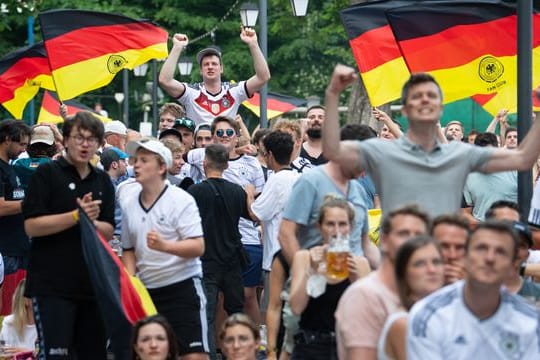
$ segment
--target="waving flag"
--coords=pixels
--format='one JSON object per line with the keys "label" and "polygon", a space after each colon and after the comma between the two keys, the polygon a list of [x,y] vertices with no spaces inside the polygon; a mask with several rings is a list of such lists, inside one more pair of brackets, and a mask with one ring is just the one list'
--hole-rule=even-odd
{"label": "waving flag", "polygon": [[[43,122],[52,123],[60,123],[64,121],[60,113],[60,103],[56,94],[56,93],[49,91],[45,91],[42,102],[37,122],[39,123]],[[67,100],[62,103],[67,106],[67,115],[73,115],[80,111],[90,111],[95,116],[105,123],[113,120],[103,116],[94,112],[94,110],[74,100]]]}
{"label": "waving flag", "polygon": [[110,338],[113,352],[117,360],[131,359],[131,346],[130,342],[132,325],[137,321],[145,317],[157,313],[147,291],[137,278],[130,277],[117,256],[113,252],[106,240],[96,230],[92,222],[84,212],[79,209],[81,238],[83,253],[99,307],[101,311],[107,332]]}
{"label": "waving flag", "polygon": [[[268,119],[271,119],[281,115],[282,114],[292,110],[299,106],[305,105],[306,100],[300,99],[293,97],[276,93],[268,93],[267,100],[267,115]],[[244,101],[242,104],[250,110],[255,114],[260,117],[260,96],[259,92],[256,92],[253,97]]]}
{"label": "waving flag", "polygon": [[71,99],[81,94],[104,86],[110,83],[116,74],[123,69],[132,69],[152,59],[163,59],[168,55],[167,44],[168,33],[163,29],[146,20],[136,20],[120,15],[80,10],[52,10],[40,13],[39,18],[45,46],[56,88],[60,100]]}
{"label": "waving flag", "polygon": [[0,102],[11,114],[15,119],[21,119],[26,105],[37,93],[41,87],[54,90],[51,73],[42,41],[32,46],[25,47],[12,52],[0,59]]}
{"label": "waving flag", "polygon": [[511,108],[515,98],[515,91],[517,84],[517,67],[516,62],[517,44],[517,18],[515,8],[502,3],[470,1],[454,1],[427,4],[418,2],[408,6],[387,10],[386,15],[410,72],[430,72],[438,81],[443,91],[445,103],[476,95],[487,95],[497,93],[497,97],[502,107]]}

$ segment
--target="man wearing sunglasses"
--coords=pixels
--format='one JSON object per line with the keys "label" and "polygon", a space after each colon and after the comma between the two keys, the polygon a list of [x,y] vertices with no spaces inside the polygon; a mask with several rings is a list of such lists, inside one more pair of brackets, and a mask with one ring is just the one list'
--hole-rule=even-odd
{"label": "man wearing sunglasses", "polygon": [[183,34],[174,34],[173,39],[173,46],[161,70],[159,77],[160,86],[171,96],[177,99],[186,109],[186,115],[197,124],[205,123],[210,124],[216,116],[223,116],[234,118],[241,103],[263,87],[270,78],[270,72],[266,61],[258,44],[257,36],[254,30],[246,27],[242,27],[240,37],[243,42],[248,45],[254,64],[255,74],[247,80],[232,84],[222,81],[221,77],[224,69],[221,52],[215,48],[206,48],[199,52],[197,57],[203,82],[195,84],[186,84],[174,79],[174,75],[180,55],[189,42],[187,35]]}

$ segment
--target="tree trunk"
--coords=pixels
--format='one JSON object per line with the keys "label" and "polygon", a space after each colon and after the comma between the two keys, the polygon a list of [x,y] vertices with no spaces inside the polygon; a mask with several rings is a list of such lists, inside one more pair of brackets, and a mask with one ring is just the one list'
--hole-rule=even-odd
{"label": "tree trunk", "polygon": [[[351,94],[349,100],[347,116],[347,123],[359,123],[368,125],[379,132],[382,125],[375,119],[371,115],[371,105],[364,85],[360,76],[359,79],[353,83]],[[390,104],[385,104],[385,105],[378,107],[383,111],[390,115]],[[367,0],[351,0],[351,5],[368,2]]]}

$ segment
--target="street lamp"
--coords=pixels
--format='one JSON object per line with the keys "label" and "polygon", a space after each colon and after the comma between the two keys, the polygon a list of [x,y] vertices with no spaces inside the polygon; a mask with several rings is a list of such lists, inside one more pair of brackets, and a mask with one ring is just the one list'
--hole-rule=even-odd
{"label": "street lamp", "polygon": [[120,120],[121,119],[123,118],[122,114],[121,105],[125,98],[125,97],[124,93],[115,93],[114,96],[114,98],[118,104],[118,108]]}
{"label": "street lamp", "polygon": [[148,69],[148,63],[144,63],[134,68],[134,75],[137,77],[142,77],[146,76]]}
{"label": "street lamp", "polygon": [[190,75],[192,70],[193,64],[192,60],[188,57],[186,56],[182,56],[184,57],[181,57],[178,63],[178,68],[181,76],[188,76]]}
{"label": "street lamp", "polygon": [[290,0],[291,5],[293,10],[293,14],[296,16],[305,16],[307,13],[307,9],[309,0]]}
{"label": "street lamp", "polygon": [[256,4],[252,3],[243,3],[240,8],[240,13],[242,25],[245,27],[253,27],[256,25],[259,12],[259,10]]}

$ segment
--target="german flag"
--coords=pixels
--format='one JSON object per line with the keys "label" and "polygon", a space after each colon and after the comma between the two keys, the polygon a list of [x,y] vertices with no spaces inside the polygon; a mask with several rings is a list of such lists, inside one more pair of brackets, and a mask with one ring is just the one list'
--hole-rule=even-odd
{"label": "german flag", "polygon": [[[60,102],[55,92],[45,91],[42,102],[40,111],[37,122],[39,123],[43,122],[52,123],[61,123],[64,121],[60,113]],[[94,112],[94,110],[74,100],[68,100],[62,103],[67,106],[67,115],[73,115],[80,111],[87,111],[91,112],[104,123],[112,121],[112,119],[103,116]]]}
{"label": "german flag", "polygon": [[394,7],[409,4],[409,1],[384,0],[375,2],[357,4],[341,11],[341,19],[348,37],[350,46],[372,106],[379,106],[400,98],[402,86],[410,75],[409,71],[402,57],[401,52],[386,18],[385,11]]}
{"label": "german flag", "polygon": [[81,239],[84,259],[87,265],[90,278],[108,335],[111,340],[112,349],[116,359],[130,359],[131,349],[130,341],[132,328],[135,322],[147,316],[155,314],[156,310],[146,289],[141,284],[139,280],[137,284],[132,283],[134,278],[130,277],[120,260],[112,250],[108,243],[96,229],[92,222],[84,212],[79,208]]}
{"label": "german flag", "polygon": [[[291,111],[295,108],[306,104],[306,100],[304,100],[289,96],[276,93],[268,93],[267,100],[267,118],[270,119],[277,117],[284,113]],[[249,99],[244,101],[242,104],[250,110],[260,118],[260,95],[257,91],[254,96]]]}
{"label": "german flag", "polygon": [[11,114],[15,119],[21,119],[26,105],[37,93],[41,87],[54,90],[51,74],[44,46],[42,42],[33,45],[21,48],[12,52],[0,59],[0,102]]}
{"label": "german flag", "polygon": [[[387,10],[386,15],[410,72],[429,72],[437,79],[444,93],[445,102],[450,102],[478,94],[483,95],[499,93],[497,97],[511,93],[508,89],[517,89],[517,67],[516,62],[517,44],[517,18],[515,8],[511,5],[490,1],[453,1],[449,2],[416,3],[412,5]],[[540,24],[534,24],[538,28]]]}
{"label": "german flag", "polygon": [[58,95],[61,100],[71,99],[83,93],[105,86],[110,83],[116,74],[123,69],[132,69],[152,59],[162,59],[168,56],[167,44],[168,32],[147,20],[135,20],[120,15],[80,10],[52,10],[40,13],[39,18],[45,46]]}

